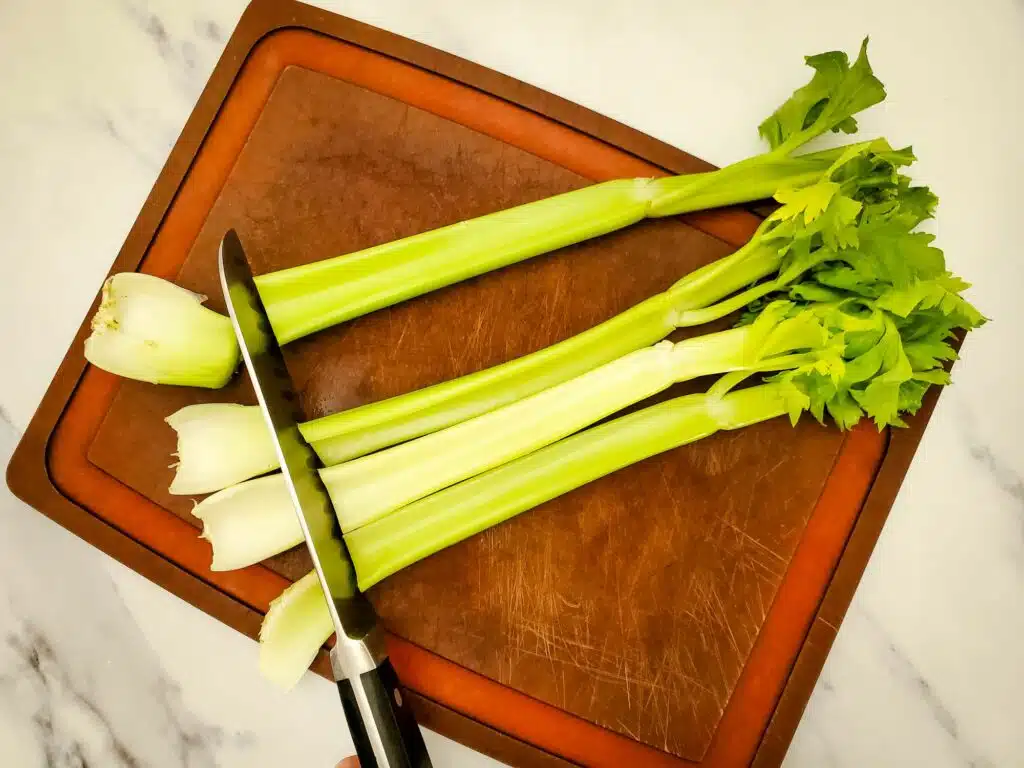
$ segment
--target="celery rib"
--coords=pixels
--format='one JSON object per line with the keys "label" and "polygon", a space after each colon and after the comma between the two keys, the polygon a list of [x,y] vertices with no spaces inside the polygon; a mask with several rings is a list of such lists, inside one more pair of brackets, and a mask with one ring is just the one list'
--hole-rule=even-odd
{"label": "celery rib", "polygon": [[647,179],[625,179],[605,182],[349,254],[264,275],[256,281],[278,341],[283,344],[338,323],[451,284],[529,258],[629,226],[645,218],[650,196]]}
{"label": "celery rib", "polygon": [[717,397],[704,394],[683,396],[594,427],[426,497],[345,535],[359,578],[359,587],[364,590],[404,567],[531,508],[624,467],[673,448],[702,439],[720,430],[735,429],[785,414],[787,409],[778,385],[766,384]]}

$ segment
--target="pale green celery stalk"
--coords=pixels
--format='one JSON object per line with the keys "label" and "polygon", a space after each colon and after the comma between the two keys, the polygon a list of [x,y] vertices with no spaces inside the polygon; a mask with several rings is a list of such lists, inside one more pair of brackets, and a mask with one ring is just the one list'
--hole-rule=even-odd
{"label": "pale green celery stalk", "polygon": [[706,437],[717,431],[735,429],[788,413],[780,384],[764,384],[720,396],[708,394],[689,395],[655,405],[581,432],[419,500],[344,536],[358,573],[360,588],[364,590],[402,568],[533,507],[619,469],[659,453]]}
{"label": "pale green celery stalk", "polygon": [[279,343],[284,344],[324,328],[485,272],[631,225],[645,217],[651,194],[646,179],[626,179],[606,182],[331,259],[264,275],[256,281]]}
{"label": "pale green celery stalk", "polygon": [[[665,342],[628,353],[622,357],[548,389],[450,427],[391,448],[320,471],[329,492],[343,532],[351,531],[429,494],[549,444],[671,386],[674,382],[737,370],[778,370],[780,361],[762,356],[768,342],[758,324],[689,339],[675,344]],[[781,356],[781,368],[792,365],[794,350],[815,348],[822,342],[820,325],[811,327],[811,335],[786,333],[781,325],[768,354]]]}
{"label": "pale green celery stalk", "polygon": [[679,327],[687,311],[708,306],[778,269],[781,260],[777,245],[755,238],[732,254],[683,278],[673,287],[580,334],[540,350],[493,367],[392,398],[334,414],[301,425],[302,435],[311,443],[325,465],[332,466],[454,425],[557,385],[633,351],[654,344]]}
{"label": "pale green celery stalk", "polygon": [[259,638],[259,663],[261,674],[267,679],[285,689],[290,689],[301,679],[321,648],[335,631],[316,572],[311,572],[283,591],[271,604],[261,626]]}
{"label": "pale green celery stalk", "polygon": [[713,172],[681,177],[613,180],[377,246],[359,252],[260,276],[257,285],[279,342],[286,343],[338,323],[451,284],[514,263],[629,226],[649,216],[659,217],[771,197],[781,187],[801,186],[816,181],[837,157],[836,149],[793,158],[779,149]]}

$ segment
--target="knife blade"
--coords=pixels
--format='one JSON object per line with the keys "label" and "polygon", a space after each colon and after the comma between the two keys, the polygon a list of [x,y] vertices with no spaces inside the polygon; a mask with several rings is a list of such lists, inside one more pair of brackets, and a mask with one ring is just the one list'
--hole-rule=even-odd
{"label": "knife blade", "polygon": [[355,571],[328,494],[318,472],[317,455],[304,440],[297,426],[302,417],[297,396],[259,295],[241,242],[235,230],[227,231],[220,246],[219,267],[222,289],[241,352],[261,409],[275,444],[281,468],[336,630],[336,643],[331,652],[332,669],[362,768],[427,768],[431,766],[423,739],[387,654],[377,616],[368,598],[358,589]]}

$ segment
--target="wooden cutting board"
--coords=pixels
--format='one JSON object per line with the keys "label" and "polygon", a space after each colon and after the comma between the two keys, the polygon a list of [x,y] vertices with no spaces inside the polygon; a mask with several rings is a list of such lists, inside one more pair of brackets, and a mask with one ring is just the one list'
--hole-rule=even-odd
{"label": "wooden cutting board", "polygon": [[[930,404],[907,430],[891,435],[863,427],[845,435],[806,421],[794,429],[781,419],[668,452],[566,495],[396,574],[370,593],[391,635],[390,651],[425,724],[517,765],[724,766],[779,763],[930,412]],[[424,46],[297,3],[260,0],[247,10],[112,269],[153,273],[210,296],[210,306],[223,312],[216,275],[216,248],[227,227],[238,229],[257,273],[326,258],[611,178],[706,170],[709,166],[677,150],[543,92]],[[735,210],[650,222],[467,282],[317,334],[287,347],[288,364],[309,418],[398,394],[501,362],[571,336],[664,289],[687,272],[730,251],[752,233],[757,217]],[[305,551],[294,550],[259,566],[223,575],[209,572],[209,546],[198,538],[192,500],[167,494],[175,436],[162,419],[185,404],[220,401],[254,402],[244,377],[216,392],[126,382],[86,365],[81,352],[85,321],[12,462],[8,478],[16,493],[88,540],[212,614],[254,637],[269,600],[310,568]]]}

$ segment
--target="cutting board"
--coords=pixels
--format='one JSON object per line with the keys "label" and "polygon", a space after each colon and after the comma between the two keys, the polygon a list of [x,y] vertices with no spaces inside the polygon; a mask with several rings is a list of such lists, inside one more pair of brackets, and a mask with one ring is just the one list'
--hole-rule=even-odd
{"label": "cutting board", "polygon": [[[389,649],[424,724],[515,765],[692,766],[774,765],[780,761],[927,420],[931,403],[905,431],[879,433],[866,424],[846,435],[806,420],[794,429],[784,418],[668,452],[577,490],[408,568],[370,591],[389,633]],[[216,275],[216,248],[226,228],[238,229],[257,273],[315,261],[613,178],[695,172],[711,167],[678,150],[539,90],[424,46],[296,2],[261,0],[249,6],[111,270],[157,274],[210,297],[209,306],[223,312]],[[472,280],[300,340],[285,349],[308,418],[406,392],[529,353],[599,323],[744,243],[759,220],[749,211],[729,210],[650,222]],[[200,402],[255,402],[244,375],[215,392],[123,381],[84,363],[85,320],[12,462],[7,479],[17,494],[83,537],[215,616],[254,637],[269,601],[310,567],[301,548],[240,572],[213,573],[188,499],[167,494],[175,436],[162,420],[183,405]],[[704,388],[700,381],[671,390],[666,397]]]}

